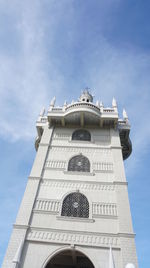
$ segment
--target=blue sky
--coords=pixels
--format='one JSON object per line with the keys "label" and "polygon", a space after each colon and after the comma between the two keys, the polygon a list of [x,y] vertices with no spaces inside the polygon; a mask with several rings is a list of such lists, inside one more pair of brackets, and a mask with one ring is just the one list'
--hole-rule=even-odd
{"label": "blue sky", "polygon": [[0,210],[1,215],[0,228],[0,265],[3,258],[20,203],[35,155],[34,140],[36,135],[35,122],[40,111],[44,105],[47,109],[51,99],[55,95],[57,105],[62,105],[65,100],[69,102],[78,98],[82,89],[88,86],[95,97],[94,102],[98,99],[103,100],[105,107],[110,106],[113,96],[117,99],[120,115],[122,117],[122,108],[126,109],[132,126],[131,135],[133,146],[133,152],[130,158],[125,161],[126,173],[129,184],[129,193],[134,229],[136,233],[136,242],[139,266],[143,268],[150,267],[150,256],[149,252],[150,246],[150,196],[149,191],[150,183],[149,179],[150,169],[150,126],[149,122],[150,114],[150,18],[150,2],[146,0],[37,0],[27,1],[13,0],[0,0],[0,103],[1,125],[0,129],[1,163],[1,186],[0,199],[1,203]]}

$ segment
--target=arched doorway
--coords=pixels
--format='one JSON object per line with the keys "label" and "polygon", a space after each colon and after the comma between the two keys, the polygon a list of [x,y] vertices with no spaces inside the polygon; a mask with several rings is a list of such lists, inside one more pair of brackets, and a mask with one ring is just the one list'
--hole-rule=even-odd
{"label": "arched doorway", "polygon": [[86,256],[82,253],[78,251],[74,250],[64,250],[53,257],[47,264],[45,268],[94,268],[93,264],[92,263],[88,258],[87,256]]}

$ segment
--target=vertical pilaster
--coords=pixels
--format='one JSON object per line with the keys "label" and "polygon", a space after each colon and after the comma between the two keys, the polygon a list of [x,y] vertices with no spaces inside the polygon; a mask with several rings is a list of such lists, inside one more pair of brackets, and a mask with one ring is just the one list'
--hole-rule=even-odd
{"label": "vertical pilaster", "polygon": [[123,268],[128,264],[126,263],[133,263],[135,266],[135,268],[138,268],[138,264],[136,252],[135,242],[134,237],[130,236],[126,237],[122,236],[120,236],[121,253],[122,264]]}
{"label": "vertical pilaster", "polygon": [[119,221],[118,222],[118,231],[120,239],[121,252],[122,258],[121,256],[122,262],[122,267],[124,268],[127,263],[132,263],[134,264],[136,268],[138,268],[135,243],[134,238],[135,236],[133,232],[132,221],[130,210],[127,187],[127,183],[116,182],[115,184],[117,204]]}
{"label": "vertical pilaster", "polygon": [[122,153],[122,149],[121,147],[119,134],[118,130],[111,129],[111,145],[113,158],[114,166],[114,172],[115,176],[114,180],[117,181],[122,181],[126,182],[124,167]]}
{"label": "vertical pilaster", "polygon": [[27,184],[26,188],[21,204],[14,227],[10,240],[3,264],[2,268],[11,268],[13,264],[12,262],[18,248],[22,240],[25,240],[27,230],[30,225],[30,221],[34,204],[38,190],[44,167],[48,152],[49,146],[50,145],[53,132],[53,128],[49,129],[47,124],[44,129],[42,137],[36,156]]}

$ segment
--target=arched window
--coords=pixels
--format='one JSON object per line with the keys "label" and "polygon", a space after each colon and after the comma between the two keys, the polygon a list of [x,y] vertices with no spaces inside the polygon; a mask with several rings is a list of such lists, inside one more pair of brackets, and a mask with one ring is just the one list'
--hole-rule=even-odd
{"label": "arched window", "polygon": [[91,141],[91,135],[87,130],[81,129],[77,129],[79,130],[74,131],[72,135],[72,140],[78,140],[87,141]]}
{"label": "arched window", "polygon": [[90,163],[87,157],[86,157],[82,155],[77,155],[70,159],[68,166],[68,171],[72,171],[85,172],[90,172]]}
{"label": "arched window", "polygon": [[89,203],[86,197],[82,194],[78,192],[74,192],[66,196],[63,202],[61,215],[64,216],[73,217],[77,217],[88,218],[89,216]]}

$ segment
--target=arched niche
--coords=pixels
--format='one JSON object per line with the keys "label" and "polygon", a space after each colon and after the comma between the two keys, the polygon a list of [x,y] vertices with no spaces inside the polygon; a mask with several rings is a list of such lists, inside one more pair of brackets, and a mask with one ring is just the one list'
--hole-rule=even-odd
{"label": "arched niche", "polygon": [[86,172],[90,172],[90,164],[89,159],[81,154],[79,155],[77,155],[73,157],[69,160],[68,167],[68,171]]}
{"label": "arched niche", "polygon": [[72,217],[88,218],[89,216],[89,204],[88,200],[85,195],[82,194],[78,192],[72,192],[65,197],[63,201],[62,206],[61,216]]}
{"label": "arched niche", "polygon": [[72,140],[87,141],[91,141],[91,136],[90,132],[84,129],[78,129],[74,131],[72,135]]}
{"label": "arched niche", "polygon": [[64,250],[60,252],[51,258],[49,262],[46,264],[45,268],[94,268],[94,266],[93,264],[87,256],[80,252],[74,249],[67,249],[69,250]]}

